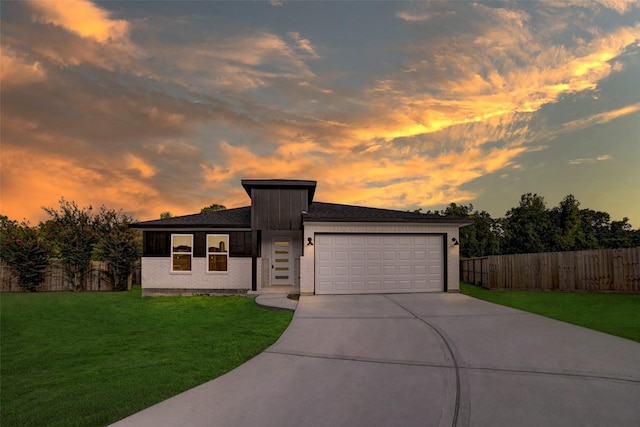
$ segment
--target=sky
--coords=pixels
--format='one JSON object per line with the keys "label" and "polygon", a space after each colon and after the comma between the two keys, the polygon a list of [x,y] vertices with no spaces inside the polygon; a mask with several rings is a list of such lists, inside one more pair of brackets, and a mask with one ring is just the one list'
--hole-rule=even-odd
{"label": "sky", "polygon": [[139,220],[157,219],[166,210],[175,215],[196,213],[213,202],[232,208],[251,204],[240,184],[241,179],[297,179],[318,181],[315,200],[401,210],[439,210],[451,203],[468,204],[501,218],[528,192],[543,196],[551,209],[570,193],[586,208],[608,212],[615,221],[627,216],[634,228],[640,228],[640,1],[617,0],[468,2],[464,1],[255,1],[1,1],[0,214],[34,223],[48,218],[41,207],[57,207],[61,196],[80,205],[122,209]]}

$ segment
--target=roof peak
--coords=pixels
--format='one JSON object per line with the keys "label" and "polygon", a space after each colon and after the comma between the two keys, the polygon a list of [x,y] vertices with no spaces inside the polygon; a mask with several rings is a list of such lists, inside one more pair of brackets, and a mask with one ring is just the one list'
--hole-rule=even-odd
{"label": "roof peak", "polygon": [[308,200],[311,204],[315,193],[317,181],[311,180],[301,180],[279,179],[244,179],[240,182],[247,193],[251,198],[251,189],[306,189],[308,192]]}

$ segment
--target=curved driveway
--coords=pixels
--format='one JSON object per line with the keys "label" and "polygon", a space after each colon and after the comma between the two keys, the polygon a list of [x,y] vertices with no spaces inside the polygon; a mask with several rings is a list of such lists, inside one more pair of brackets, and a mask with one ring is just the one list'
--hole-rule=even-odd
{"label": "curved driveway", "polygon": [[439,293],[301,297],[294,319],[279,341],[263,353],[230,373],[158,404],[117,423],[123,426],[420,426],[640,426],[640,344],[634,342],[457,294]]}

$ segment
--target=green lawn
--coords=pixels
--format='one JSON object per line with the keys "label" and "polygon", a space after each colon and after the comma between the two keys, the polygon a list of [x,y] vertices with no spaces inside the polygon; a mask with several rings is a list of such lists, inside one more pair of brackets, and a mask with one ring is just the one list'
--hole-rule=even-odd
{"label": "green lawn", "polygon": [[109,424],[167,398],[225,373],[253,357],[275,342],[290,322],[293,313],[264,310],[256,306],[254,300],[244,297],[158,297],[141,299],[140,286],[130,292],[114,293],[62,293],[0,294],[1,323],[0,382],[0,426],[97,426]]}
{"label": "green lawn", "polygon": [[461,284],[461,293],[488,301],[541,315],[640,342],[640,295],[636,294],[581,293],[534,291],[488,290],[468,284]]}

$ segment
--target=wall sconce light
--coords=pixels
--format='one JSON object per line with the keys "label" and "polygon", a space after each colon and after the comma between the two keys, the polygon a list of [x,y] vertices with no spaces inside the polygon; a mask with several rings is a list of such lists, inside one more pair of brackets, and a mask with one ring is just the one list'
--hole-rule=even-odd
{"label": "wall sconce light", "polygon": [[452,241],[454,246],[458,246],[459,244],[458,240],[454,237],[453,236]]}
{"label": "wall sconce light", "polygon": [[312,238],[310,237],[308,237],[307,247],[308,246],[313,246]]}

